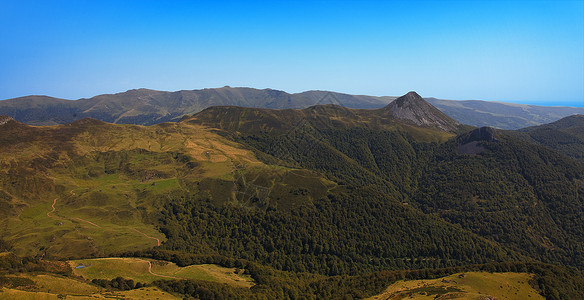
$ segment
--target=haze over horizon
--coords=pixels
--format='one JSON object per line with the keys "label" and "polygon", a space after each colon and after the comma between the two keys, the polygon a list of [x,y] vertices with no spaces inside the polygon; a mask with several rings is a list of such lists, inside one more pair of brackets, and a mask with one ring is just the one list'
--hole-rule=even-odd
{"label": "haze over horizon", "polygon": [[116,93],[138,88],[172,91],[219,87],[227,85],[277,89],[292,93],[310,90],[327,90],[344,93],[383,96],[399,96],[413,89],[425,97],[459,100],[482,100],[541,105],[584,106],[584,1],[366,1],[267,3],[256,1],[243,3],[228,1],[211,2],[101,1],[1,1],[0,6],[0,33],[2,44],[0,48],[0,99],[38,94],[67,99],[89,98],[103,93]]}

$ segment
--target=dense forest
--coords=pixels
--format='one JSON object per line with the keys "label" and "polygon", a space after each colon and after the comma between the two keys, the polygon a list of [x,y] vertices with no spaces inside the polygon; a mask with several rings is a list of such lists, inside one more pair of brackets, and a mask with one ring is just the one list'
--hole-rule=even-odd
{"label": "dense forest", "polygon": [[509,131],[508,133],[529,142],[539,144],[550,148],[566,155],[584,162],[584,115],[573,115],[548,124],[524,128],[516,131]]}

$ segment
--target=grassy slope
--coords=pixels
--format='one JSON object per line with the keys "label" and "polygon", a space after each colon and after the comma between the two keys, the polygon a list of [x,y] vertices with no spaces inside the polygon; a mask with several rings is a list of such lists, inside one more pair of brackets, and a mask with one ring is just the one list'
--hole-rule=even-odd
{"label": "grassy slope", "polygon": [[510,273],[466,272],[468,273],[460,273],[436,279],[399,281],[391,285],[381,294],[370,298],[371,299],[467,299],[544,299],[529,283],[533,276],[526,273]]}
{"label": "grassy slope", "polygon": [[65,296],[69,299],[129,299],[158,299],[162,300],[169,299],[180,299],[173,295],[163,291],[156,287],[148,287],[126,291],[111,291],[71,278],[63,277],[55,275],[19,275],[14,277],[18,277],[30,279],[35,283],[35,287],[20,287],[14,288],[4,287],[0,288],[0,299],[61,299]]}
{"label": "grassy slope", "polygon": [[231,202],[237,205],[249,204],[268,192],[285,200],[270,204],[288,207],[301,203],[293,197],[287,197],[289,191],[306,185],[317,195],[322,195],[336,185],[314,172],[266,165],[256,160],[252,152],[200,125],[167,123],[149,127],[132,125],[115,125],[92,120],[84,120],[75,123],[48,127],[35,127],[11,122],[0,128],[4,134],[0,137],[0,205],[0,227],[3,231],[0,237],[12,243],[14,252],[20,255],[46,254],[55,257],[80,258],[150,248],[166,239],[152,224],[159,207],[174,193],[205,194],[218,205]]}
{"label": "grassy slope", "polygon": [[[249,134],[265,133],[276,134],[292,134],[309,126],[317,130],[324,130],[334,128],[372,128],[391,131],[405,131],[421,141],[444,141],[453,136],[452,132],[446,132],[433,126],[414,126],[408,121],[396,121],[389,108],[373,109],[354,109],[333,105],[320,105],[302,109],[288,109],[280,110],[238,107],[231,106],[211,107],[191,117],[183,118],[180,123],[205,125],[235,133],[243,132]],[[456,121],[443,114],[443,121],[456,125]]]}
{"label": "grassy slope", "polygon": [[[82,277],[86,279],[112,279],[119,276],[128,279],[132,279],[137,282],[149,283],[156,280],[165,279],[190,279],[210,281],[223,283],[238,287],[249,287],[253,286],[253,281],[248,275],[242,275],[244,270],[240,270],[236,274],[236,268],[227,268],[209,264],[180,267],[173,263],[162,261],[150,260],[146,260],[138,258],[102,258],[100,259],[90,259],[70,261],[69,263],[72,268],[82,265],[87,267],[74,269],[74,274]],[[152,265],[150,274],[148,262],[150,261]]]}
{"label": "grassy slope", "polygon": [[[183,181],[195,182],[208,178],[219,178],[232,179],[235,166],[265,166],[253,159],[253,154],[200,126],[165,124],[149,127],[126,125],[114,125],[90,120],[85,122],[47,127],[32,127],[13,122],[2,128],[6,134],[0,142],[0,164],[2,168],[0,179],[0,205],[4,207],[0,224],[3,231],[3,238],[13,243],[16,253],[28,255],[45,252],[52,255],[81,257],[96,254],[101,255],[118,251],[142,249],[158,245],[157,239],[164,241],[164,236],[148,223],[148,213],[157,209],[156,197],[174,190],[181,190]],[[122,165],[125,171],[119,172]]]}

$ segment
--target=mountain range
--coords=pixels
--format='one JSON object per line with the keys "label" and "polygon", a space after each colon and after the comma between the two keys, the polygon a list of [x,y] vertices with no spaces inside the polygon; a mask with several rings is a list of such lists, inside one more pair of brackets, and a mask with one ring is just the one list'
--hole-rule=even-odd
{"label": "mountain range", "polygon": [[[100,95],[87,99],[67,100],[43,96],[28,96],[0,101],[0,115],[7,115],[21,122],[32,125],[49,125],[62,124],[89,117],[112,123],[127,124],[150,125],[170,121],[178,121],[182,116],[194,114],[210,106],[230,105],[237,106],[276,109],[296,109],[322,104],[335,104],[349,108],[372,109],[382,108],[397,97],[380,97],[346,94],[324,91],[312,91],[290,94],[280,90],[224,87],[222,88],[168,92],[143,89],[131,90],[121,93]],[[461,123],[476,126],[489,126],[505,129],[515,129],[548,123],[573,114],[584,114],[584,108],[558,107],[549,107],[480,101],[458,101],[427,98],[426,100],[443,112]]]}
{"label": "mountain range", "polygon": [[473,100],[459,101],[435,99],[436,98],[426,98],[430,103],[451,117],[464,124],[480,127],[487,126],[503,129],[517,129],[545,124],[556,121],[567,116],[578,114],[584,114],[584,107],[541,106],[535,105],[516,104],[500,102]]}
{"label": "mountain range", "polygon": [[[89,267],[83,278],[94,275],[95,283],[120,288],[123,280],[101,275],[100,270],[120,256],[132,261],[149,259],[143,267],[122,269],[119,276],[135,278],[140,271],[155,277],[154,266],[164,270],[170,261],[181,267],[214,264],[235,269],[229,272],[249,276],[255,286],[245,288],[181,278],[178,273],[160,276],[148,284],[185,298],[360,298],[378,295],[391,284],[406,279],[428,280],[452,274],[461,283],[466,276],[518,273],[534,292],[553,300],[583,298],[584,234],[584,165],[574,149],[580,149],[584,119],[575,115],[550,124],[516,131],[463,125],[412,91],[378,108],[358,109],[334,103],[343,97],[323,91],[323,103],[303,108],[275,109],[217,105],[180,117],[179,121],[151,125],[115,124],[89,118],[52,126],[29,126],[4,115],[0,119],[0,251],[11,252],[0,256],[0,265],[21,275],[0,272],[0,287],[13,287],[40,272],[72,278],[81,271],[63,267],[58,275],[47,267],[66,260],[68,266],[87,260],[81,268]],[[464,289],[444,287],[409,291],[432,297],[468,296]],[[104,101],[99,109],[114,109],[113,102]],[[262,90],[261,95],[277,92]],[[509,280],[499,286],[518,282]]]}

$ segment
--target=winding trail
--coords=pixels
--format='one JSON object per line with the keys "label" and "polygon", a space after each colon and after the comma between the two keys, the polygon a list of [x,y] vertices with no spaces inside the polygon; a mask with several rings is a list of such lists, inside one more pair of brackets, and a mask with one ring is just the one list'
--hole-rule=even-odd
{"label": "winding trail", "polygon": [[102,227],[92,222],[79,218],[67,218],[69,219],[73,219],[82,221],[90,224],[99,228],[100,228]]}
{"label": "winding trail", "polygon": [[161,246],[159,245],[161,244],[159,239],[154,237],[149,236],[146,234],[134,228],[130,228],[133,230],[143,235],[148,238],[153,239],[157,241],[157,246]]}
{"label": "winding trail", "polygon": [[47,212],[47,216],[50,217],[52,217],[49,215],[55,211],[55,206],[57,198],[55,198],[53,203],[52,206],[52,210],[49,212]]}
{"label": "winding trail", "polygon": [[154,273],[151,269],[152,267],[152,265],[150,261],[142,260],[147,262],[149,267],[148,268],[148,272],[152,275],[162,277],[176,279],[182,279],[177,277],[164,275]]}

